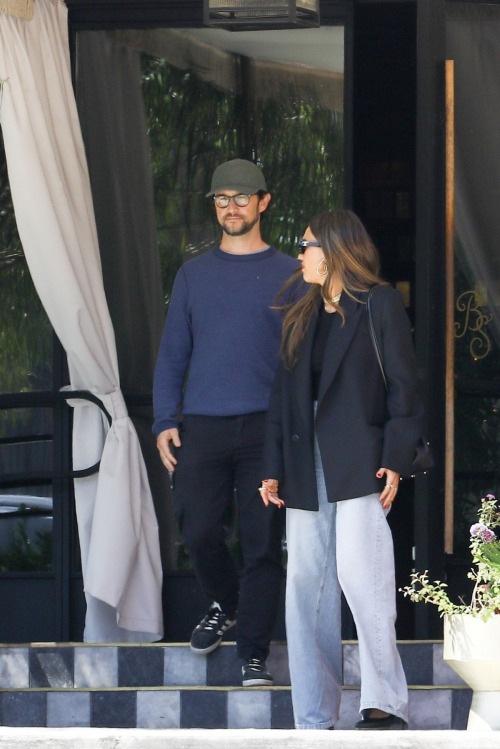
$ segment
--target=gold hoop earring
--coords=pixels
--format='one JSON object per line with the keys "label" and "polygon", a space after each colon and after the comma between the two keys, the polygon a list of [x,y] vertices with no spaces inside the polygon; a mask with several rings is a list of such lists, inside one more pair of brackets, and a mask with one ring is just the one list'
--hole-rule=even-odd
{"label": "gold hoop earring", "polygon": [[[321,276],[323,276],[327,274],[328,272],[328,267],[325,259],[322,259],[318,264],[316,270],[317,274]],[[326,264],[325,265],[325,267],[324,272],[320,272],[319,268],[322,263]]]}

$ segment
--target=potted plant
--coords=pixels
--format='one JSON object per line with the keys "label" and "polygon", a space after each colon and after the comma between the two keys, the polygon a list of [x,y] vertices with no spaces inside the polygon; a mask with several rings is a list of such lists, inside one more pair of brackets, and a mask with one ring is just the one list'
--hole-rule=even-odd
{"label": "potted plant", "polygon": [[467,729],[477,731],[500,730],[500,543],[494,530],[500,528],[500,513],[494,495],[489,494],[481,500],[478,522],[471,526],[470,532],[471,536],[470,547],[474,566],[467,576],[475,582],[470,604],[455,604],[449,599],[446,582],[429,581],[427,572],[412,574],[412,584],[401,591],[414,602],[424,601],[436,605],[444,618],[444,641],[443,658],[474,691]]}

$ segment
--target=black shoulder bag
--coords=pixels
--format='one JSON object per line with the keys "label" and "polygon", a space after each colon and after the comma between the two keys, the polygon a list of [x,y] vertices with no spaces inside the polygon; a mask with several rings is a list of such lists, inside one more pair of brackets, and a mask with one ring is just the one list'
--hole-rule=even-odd
{"label": "black shoulder bag", "polygon": [[[412,477],[418,473],[425,473],[434,466],[434,459],[428,442],[421,436],[416,447],[416,452],[412,467]],[[367,307],[369,322],[370,334],[377,359],[383,379],[386,391],[388,391],[388,384],[384,369],[380,346],[376,335],[371,308],[371,302],[373,286],[368,293],[367,302]]]}

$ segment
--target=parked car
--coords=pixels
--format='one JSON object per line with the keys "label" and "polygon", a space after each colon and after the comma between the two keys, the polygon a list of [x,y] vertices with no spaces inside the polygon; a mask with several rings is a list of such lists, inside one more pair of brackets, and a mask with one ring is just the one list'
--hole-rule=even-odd
{"label": "parked car", "polygon": [[[51,547],[53,502],[52,498],[24,495],[2,494],[0,498],[0,563],[10,568],[14,565],[23,567],[22,558],[28,556],[39,555],[43,546],[46,550],[42,556],[46,557]],[[17,565],[13,562],[17,558]],[[33,567],[29,563],[28,568]]]}

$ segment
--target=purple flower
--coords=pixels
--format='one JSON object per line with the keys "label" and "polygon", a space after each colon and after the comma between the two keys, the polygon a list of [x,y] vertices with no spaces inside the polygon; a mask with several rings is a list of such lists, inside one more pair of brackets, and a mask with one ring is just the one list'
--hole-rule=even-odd
{"label": "purple flower", "polygon": [[477,523],[472,525],[470,529],[470,533],[471,537],[477,537],[478,535],[481,537],[484,530],[488,530],[486,526],[482,523]]}
{"label": "purple flower", "polygon": [[485,543],[489,543],[493,541],[496,537],[494,532],[482,523],[477,523],[472,525],[470,529],[470,535],[474,538],[478,537]]}
{"label": "purple flower", "polygon": [[493,494],[487,494],[486,497],[491,500],[492,498],[494,501],[495,497]]}
{"label": "purple flower", "polygon": [[491,530],[487,528],[486,528],[480,534],[481,538],[484,543],[490,543],[495,540],[496,537],[494,532]]}

